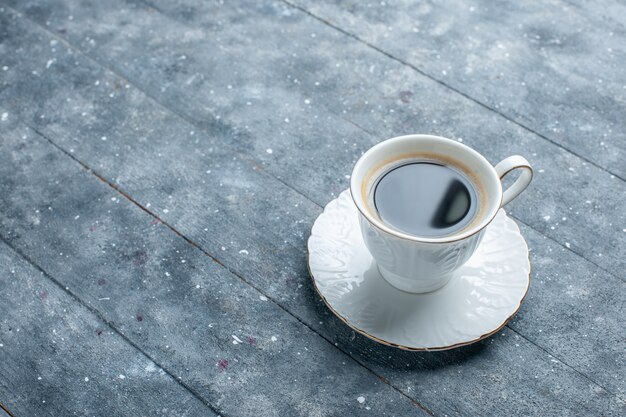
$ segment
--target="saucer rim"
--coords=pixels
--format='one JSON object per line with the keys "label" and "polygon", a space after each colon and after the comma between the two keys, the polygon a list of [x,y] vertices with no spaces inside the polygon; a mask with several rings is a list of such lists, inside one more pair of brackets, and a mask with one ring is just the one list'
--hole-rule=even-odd
{"label": "saucer rim", "polygon": [[[434,347],[412,347],[399,344],[385,340],[370,334],[352,324],[334,309],[319,289],[316,283],[316,280],[311,270],[310,262],[311,258],[309,248],[309,243],[313,235],[311,234],[307,240],[307,245],[306,249],[307,257],[307,269],[315,290],[332,313],[350,328],[368,338],[378,343],[403,350],[416,352],[421,351],[443,351],[465,346],[481,341],[497,333],[504,328],[507,324],[519,311],[527,295],[530,288],[530,275],[531,271],[530,252],[527,242],[522,233],[516,221],[508,215],[504,208],[500,208],[508,218],[512,220],[526,248],[528,268],[528,272],[526,290],[514,312],[509,316],[495,329],[482,335],[475,339],[450,345]],[[336,197],[328,202],[321,213],[317,216],[313,224],[324,214],[331,203],[341,197],[342,192]],[[435,292],[440,291],[441,288],[434,291]]]}

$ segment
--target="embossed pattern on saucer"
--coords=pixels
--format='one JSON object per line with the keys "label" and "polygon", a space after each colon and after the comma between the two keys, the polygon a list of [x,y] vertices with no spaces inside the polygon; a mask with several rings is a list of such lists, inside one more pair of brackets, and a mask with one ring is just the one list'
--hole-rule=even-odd
{"label": "embossed pattern on saucer", "polygon": [[353,329],[381,343],[409,350],[444,350],[472,343],[485,338],[500,330],[518,311],[528,290],[530,266],[527,245],[515,222],[501,209],[488,228],[480,245],[470,260],[456,272],[447,286],[429,294],[410,294],[394,288],[383,279],[363,242],[358,223],[357,210],[347,189],[336,199],[330,202],[315,222],[308,242],[309,268],[316,289],[330,309]]}

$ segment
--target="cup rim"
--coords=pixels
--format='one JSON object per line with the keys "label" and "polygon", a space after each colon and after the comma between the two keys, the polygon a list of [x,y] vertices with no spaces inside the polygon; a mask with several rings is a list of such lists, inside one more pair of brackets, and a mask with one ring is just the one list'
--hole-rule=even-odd
{"label": "cup rim", "polygon": [[[480,232],[492,222],[502,205],[503,195],[501,181],[492,164],[480,153],[466,145],[451,139],[440,136],[424,134],[412,134],[394,137],[380,142],[369,149],[358,159],[353,168],[350,180],[350,191],[351,197],[357,209],[364,218],[371,224],[382,231],[401,239],[422,243],[447,243],[459,241],[466,239]],[[371,214],[363,205],[364,203],[361,198],[356,198],[354,193],[359,193],[362,179],[355,177],[355,172],[361,167],[366,157],[376,152],[385,146],[389,146],[390,142],[409,139],[426,139],[438,141],[446,141],[452,146],[471,154],[485,165],[488,166],[493,174],[497,179],[496,183],[498,188],[498,201],[487,212],[487,214],[483,220],[477,224],[461,233],[458,233],[447,236],[434,238],[420,237],[406,233],[392,228]]]}

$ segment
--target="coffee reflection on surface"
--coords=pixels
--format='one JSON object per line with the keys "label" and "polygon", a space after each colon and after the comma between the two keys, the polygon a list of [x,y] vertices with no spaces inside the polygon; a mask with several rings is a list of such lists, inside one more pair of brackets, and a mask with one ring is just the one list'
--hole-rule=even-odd
{"label": "coffee reflection on surface", "polygon": [[432,162],[415,162],[396,167],[380,178],[374,189],[374,204],[381,220],[397,230],[419,237],[440,237],[453,234],[468,225],[473,219],[476,212],[477,200],[476,192],[471,182],[462,174],[452,168]]}

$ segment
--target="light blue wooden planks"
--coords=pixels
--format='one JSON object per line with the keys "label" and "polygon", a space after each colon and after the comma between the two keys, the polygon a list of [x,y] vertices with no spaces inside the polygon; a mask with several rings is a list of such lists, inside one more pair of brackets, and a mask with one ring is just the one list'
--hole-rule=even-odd
{"label": "light blue wooden planks", "polygon": [[400,61],[412,66],[429,77],[465,95],[522,126],[621,177],[626,179],[624,120],[626,89],[626,77],[622,70],[626,56],[624,25],[626,21],[623,5],[612,1],[591,3],[554,0],[526,3],[496,3],[479,0],[414,4],[410,1],[383,2],[286,0],[329,24],[355,36],[360,40]]}
{"label": "light blue wooden planks", "polygon": [[[108,415],[197,416],[213,416],[217,415],[144,354],[128,343],[99,317],[66,292],[38,269],[29,263],[5,244],[0,241],[0,402],[15,416]],[[0,415],[9,415],[0,410]]]}
{"label": "light blue wooden planks", "polygon": [[[330,414],[423,415],[419,406],[352,359],[248,284],[110,187],[39,135],[9,119],[0,126],[0,176],[11,179],[0,184],[0,236],[16,247],[90,308],[96,310],[121,334],[170,372],[191,391],[181,396],[196,394],[222,415],[270,416]],[[60,366],[59,372],[79,372],[82,368],[70,361]],[[30,346],[26,340],[24,345],[36,351],[44,341],[34,340]],[[27,322],[38,326],[38,316],[29,314]],[[68,401],[74,394],[79,405],[85,400],[70,391]],[[117,357],[108,357],[113,370]],[[154,388],[149,395],[160,395],[159,388]],[[128,414],[121,403],[119,414]],[[71,354],[73,347],[68,345],[67,354]],[[257,175],[250,168],[248,175]],[[360,404],[358,397],[367,398]],[[60,410],[55,415],[65,414]]]}
{"label": "light blue wooden planks", "polygon": [[[592,412],[614,412],[619,405],[615,398],[600,388],[594,400],[586,404],[578,400],[578,395],[591,381],[577,374],[562,362],[556,369],[549,365],[551,358],[540,355],[541,350],[519,336],[504,334],[505,341],[493,340],[494,350],[474,358],[475,352],[482,352],[481,346],[449,353],[409,356],[402,352],[389,351],[363,339],[351,340],[351,333],[327,315],[308,285],[302,249],[309,227],[319,208],[262,171],[263,167],[247,157],[232,160],[232,151],[219,146],[231,130],[205,126],[216,138],[187,124],[153,103],[123,80],[100,70],[98,66],[72,54],[68,59],[51,64],[48,70],[59,64],[61,70],[38,79],[45,92],[55,92],[47,103],[42,96],[25,86],[11,91],[14,100],[7,112],[12,117],[17,114],[66,150],[115,182],[138,202],[200,243],[203,248],[245,279],[252,282],[294,314],[328,338],[340,340],[342,349],[366,352],[358,360],[381,373],[406,394],[422,402],[420,395],[428,400],[428,406],[439,412],[450,412],[461,407],[468,413],[492,412],[508,403],[510,397],[524,392],[519,402],[530,402],[529,408],[517,408],[532,413],[533,403],[562,409],[564,403],[554,398],[561,391],[539,390],[523,383],[531,373],[544,376],[544,386],[560,386],[558,381],[574,379],[567,387],[564,402]],[[471,357],[483,364],[467,366],[468,380],[478,381],[471,396],[456,397],[441,401],[441,391],[429,389],[429,385],[405,385],[427,371],[429,382],[439,374],[442,387],[455,377],[453,363],[466,363]],[[505,398],[483,381],[487,374],[504,381],[511,391]],[[521,358],[508,355],[517,343],[529,351]],[[404,359],[414,371],[408,374],[398,366]],[[70,243],[74,233],[68,232],[65,240],[55,243],[62,246]],[[51,260],[46,266],[58,270],[57,262]],[[385,354],[392,357],[391,365],[382,360]],[[28,45],[35,51],[39,41],[35,40]],[[41,104],[39,117],[31,109]],[[430,372],[446,364],[445,372]],[[51,38],[40,41],[47,48]],[[69,214],[62,224],[71,224]],[[24,36],[19,42],[28,42],[30,37]],[[551,292],[542,292],[543,297],[551,297]],[[521,367],[531,357],[533,363]],[[275,218],[266,213],[278,213]],[[318,324],[320,314],[324,323]]]}
{"label": "light blue wooden planks", "polygon": [[[112,69],[194,125],[190,130],[204,129],[253,159],[266,164],[268,171],[321,205],[347,187],[347,176],[360,153],[379,141],[396,135],[415,132],[435,133],[461,140],[480,151],[494,164],[513,153],[524,154],[536,168],[535,182],[523,196],[508,207],[517,218],[612,273],[622,276],[625,264],[626,216],[621,203],[626,196],[626,184],[611,174],[587,162],[414,71],[398,63],[284,3],[272,2],[261,5],[245,2],[222,5],[191,2],[176,6],[156,4],[170,13],[167,17],[142,3],[121,4],[113,8],[97,3],[86,9],[60,0],[56,3],[18,3],[27,15],[99,62]],[[39,66],[54,58],[48,49]],[[132,21],[134,26],[125,31],[116,30]],[[52,66],[48,70],[51,75],[60,72]],[[47,126],[46,119],[36,123]],[[10,94],[34,94],[28,91]]]}

